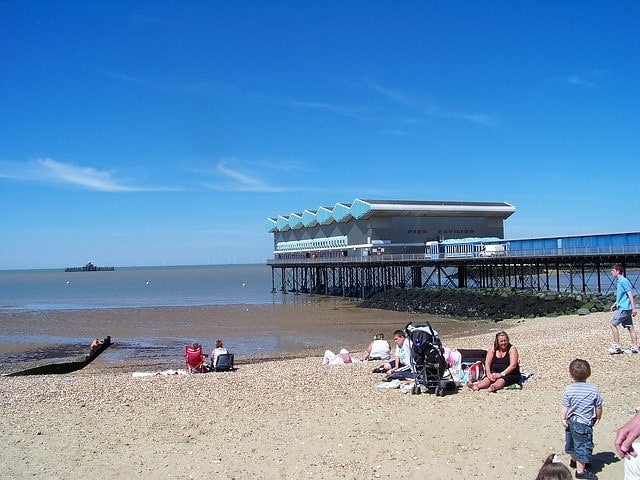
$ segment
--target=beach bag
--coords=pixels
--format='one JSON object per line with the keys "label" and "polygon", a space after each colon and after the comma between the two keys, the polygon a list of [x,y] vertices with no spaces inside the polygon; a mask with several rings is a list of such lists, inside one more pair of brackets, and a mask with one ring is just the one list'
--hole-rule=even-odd
{"label": "beach bag", "polygon": [[467,369],[466,374],[467,380],[470,382],[476,382],[484,378],[486,374],[483,362],[477,361],[470,364]]}

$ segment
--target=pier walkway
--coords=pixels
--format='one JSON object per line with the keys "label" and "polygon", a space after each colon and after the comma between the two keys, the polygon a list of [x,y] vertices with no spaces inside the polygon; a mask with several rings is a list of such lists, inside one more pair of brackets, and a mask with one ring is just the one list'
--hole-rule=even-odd
{"label": "pier walkway", "polygon": [[[266,264],[272,267],[272,291],[316,294],[363,298],[381,290],[418,287],[473,288],[510,287],[524,290],[611,294],[615,292],[615,280],[610,272],[611,264],[621,263],[636,292],[640,286],[640,231],[629,234],[613,234],[501,241],[504,248],[490,249],[487,242],[478,247],[478,242],[455,242],[456,248],[442,249],[424,248],[424,252],[405,254],[362,254],[354,249],[341,251],[339,255],[324,255],[320,252],[302,256],[268,260]],[[473,243],[473,247],[459,248]]]}

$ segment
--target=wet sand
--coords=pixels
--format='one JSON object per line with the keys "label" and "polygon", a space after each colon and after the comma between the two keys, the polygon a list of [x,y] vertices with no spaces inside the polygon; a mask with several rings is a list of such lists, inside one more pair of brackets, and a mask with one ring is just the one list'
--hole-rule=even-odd
{"label": "wet sand", "polygon": [[493,322],[477,321],[460,321],[431,316],[357,308],[358,303],[345,300],[320,297],[299,297],[300,301],[283,305],[250,305],[134,308],[60,311],[18,312],[0,314],[0,323],[3,327],[0,345],[0,373],[30,365],[85,354],[91,339],[110,335],[114,344],[97,361],[106,367],[123,368],[135,364],[154,367],[158,369],[180,368],[185,345],[196,341],[202,344],[207,354],[212,350],[216,339],[223,339],[227,348],[235,353],[238,361],[243,364],[257,359],[295,357],[321,353],[326,349],[338,350],[344,346],[361,351],[376,332],[383,332],[390,339],[394,330],[403,328],[409,322],[430,321],[441,334],[481,331],[494,326]]}

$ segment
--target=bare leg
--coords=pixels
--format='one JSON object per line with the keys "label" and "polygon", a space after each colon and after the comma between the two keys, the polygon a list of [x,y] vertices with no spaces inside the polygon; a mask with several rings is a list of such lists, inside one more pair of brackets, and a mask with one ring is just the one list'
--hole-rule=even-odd
{"label": "bare leg", "polygon": [[615,326],[611,324],[612,325],[610,325],[613,337],[614,343],[618,345],[620,344],[620,337],[619,332],[617,326]]}
{"label": "bare leg", "polygon": [[576,465],[577,465],[576,469],[576,473],[584,473],[585,469],[585,464],[580,462],[581,461],[576,461]]}
{"label": "bare leg", "polygon": [[495,392],[505,387],[506,385],[506,381],[502,378],[500,378],[494,382],[488,389],[489,392]]}
{"label": "bare leg", "polygon": [[484,389],[490,387],[492,383],[490,379],[487,377],[475,384],[478,390]]}
{"label": "bare leg", "polygon": [[635,329],[634,326],[632,326],[627,330],[629,330],[630,340],[631,338],[631,343],[632,347],[638,347],[637,334]]}

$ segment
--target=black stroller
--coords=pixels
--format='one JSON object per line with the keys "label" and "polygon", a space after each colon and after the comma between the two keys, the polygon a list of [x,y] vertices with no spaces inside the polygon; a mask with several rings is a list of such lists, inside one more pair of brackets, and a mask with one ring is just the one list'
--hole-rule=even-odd
{"label": "black stroller", "polygon": [[438,396],[443,396],[447,393],[452,393],[456,390],[456,386],[443,354],[444,350],[437,333],[428,322],[420,325],[409,324],[404,328],[411,345],[411,368],[415,382],[411,394],[420,394],[423,386],[428,393],[434,393]]}

